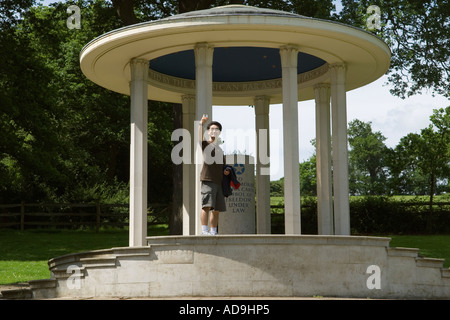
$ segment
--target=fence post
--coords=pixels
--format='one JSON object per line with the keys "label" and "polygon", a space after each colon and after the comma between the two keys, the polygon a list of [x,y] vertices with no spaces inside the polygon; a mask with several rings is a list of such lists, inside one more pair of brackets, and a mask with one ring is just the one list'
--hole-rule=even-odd
{"label": "fence post", "polygon": [[20,230],[23,231],[24,231],[24,224],[25,208],[25,203],[22,199],[21,204],[21,213]]}

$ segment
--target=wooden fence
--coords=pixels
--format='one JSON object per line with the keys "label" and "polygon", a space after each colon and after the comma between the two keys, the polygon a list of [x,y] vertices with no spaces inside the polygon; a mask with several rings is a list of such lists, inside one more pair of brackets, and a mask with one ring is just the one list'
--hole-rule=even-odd
{"label": "wooden fence", "polygon": [[[123,227],[129,225],[129,204],[80,203],[76,204],[60,203],[27,203],[23,202],[19,204],[0,204],[0,228],[19,228],[23,230],[29,228],[81,228],[85,227],[94,228],[98,231],[102,227]],[[351,202],[352,225],[358,230],[367,232],[367,226],[385,225],[388,221],[393,226],[419,225],[429,211],[428,202],[395,202],[397,206],[387,203],[388,207],[368,204],[358,207],[355,203]],[[148,205],[148,224],[168,223],[172,207],[170,203],[154,203]],[[307,234],[316,232],[317,225],[316,202],[311,202],[302,203],[302,228]],[[435,202],[434,209],[435,224],[441,232],[448,232],[450,219],[450,202]],[[284,229],[284,208],[283,204],[271,205],[272,223],[272,228],[275,233],[282,233]],[[395,214],[400,206],[405,214]],[[400,227],[392,227],[394,232]],[[415,227],[409,232],[417,232]],[[392,232],[384,227],[386,232]]]}
{"label": "wooden fence", "polygon": [[[129,204],[123,204],[82,203],[27,203],[23,202],[19,204],[0,204],[0,228],[10,227],[22,230],[29,227],[33,228],[40,227],[70,228],[93,227],[98,231],[102,227],[122,227],[129,224]],[[148,224],[168,223],[168,218],[171,208],[171,204],[163,203],[148,204]]]}

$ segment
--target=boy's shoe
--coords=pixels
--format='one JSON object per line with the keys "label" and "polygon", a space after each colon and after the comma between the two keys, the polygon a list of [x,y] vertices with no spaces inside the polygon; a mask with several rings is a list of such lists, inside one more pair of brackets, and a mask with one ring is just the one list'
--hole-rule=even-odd
{"label": "boy's shoe", "polygon": [[208,231],[202,231],[201,235],[210,235],[212,234]]}

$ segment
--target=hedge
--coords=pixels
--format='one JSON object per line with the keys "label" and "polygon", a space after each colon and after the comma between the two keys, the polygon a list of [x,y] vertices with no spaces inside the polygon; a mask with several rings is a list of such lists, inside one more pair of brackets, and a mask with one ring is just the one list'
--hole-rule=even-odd
{"label": "hedge", "polygon": [[[424,234],[428,233],[441,234],[450,234],[450,201],[434,203],[432,212],[430,212],[428,201],[419,201],[415,199],[404,199],[399,197],[377,196],[362,196],[358,197],[352,197],[350,201],[350,226],[352,235],[363,234]],[[317,203],[315,197],[302,198],[301,209],[301,224],[302,234],[317,234]],[[272,207],[272,233],[276,234],[280,234],[284,233],[284,211],[281,204]],[[427,225],[429,217],[430,226]]]}

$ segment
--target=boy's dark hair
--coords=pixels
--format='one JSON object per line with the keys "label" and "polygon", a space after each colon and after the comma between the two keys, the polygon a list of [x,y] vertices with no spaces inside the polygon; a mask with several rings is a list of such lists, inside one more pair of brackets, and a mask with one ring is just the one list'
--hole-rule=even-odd
{"label": "boy's dark hair", "polygon": [[213,121],[209,123],[207,127],[207,130],[209,130],[212,125],[214,125],[218,126],[220,131],[222,131],[222,126],[219,122],[215,121]]}

